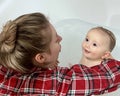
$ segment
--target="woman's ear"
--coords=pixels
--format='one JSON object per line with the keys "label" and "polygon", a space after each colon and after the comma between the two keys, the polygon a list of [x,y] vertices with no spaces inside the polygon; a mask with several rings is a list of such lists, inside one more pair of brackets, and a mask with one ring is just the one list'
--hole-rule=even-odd
{"label": "woman's ear", "polygon": [[106,51],[104,55],[103,54],[102,59],[109,59],[111,55],[111,52],[110,51]]}
{"label": "woman's ear", "polygon": [[46,59],[46,57],[45,53],[39,53],[35,56],[35,60],[39,63],[44,63]]}

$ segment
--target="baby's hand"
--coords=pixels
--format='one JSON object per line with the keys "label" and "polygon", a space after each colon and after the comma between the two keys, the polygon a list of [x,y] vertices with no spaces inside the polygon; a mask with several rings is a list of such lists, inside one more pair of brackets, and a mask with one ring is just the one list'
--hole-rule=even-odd
{"label": "baby's hand", "polygon": [[109,56],[105,58],[108,59],[114,59],[112,55],[110,53]]}
{"label": "baby's hand", "polygon": [[112,55],[111,54],[111,53],[107,54],[101,58],[104,60],[105,59],[114,59]]}
{"label": "baby's hand", "polygon": [[115,58],[111,55],[107,58],[109,59],[113,59]]}

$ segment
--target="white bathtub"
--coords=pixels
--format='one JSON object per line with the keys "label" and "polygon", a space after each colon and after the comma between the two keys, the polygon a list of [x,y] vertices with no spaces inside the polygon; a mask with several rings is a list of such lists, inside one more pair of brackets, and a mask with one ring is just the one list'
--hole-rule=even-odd
{"label": "white bathtub", "polygon": [[[119,39],[120,33],[120,7],[120,0],[18,0],[1,0],[0,3],[0,28],[7,20],[16,18],[18,16],[24,14],[22,13],[38,12],[38,11],[43,13],[47,15],[52,23],[53,23],[56,28],[56,29],[61,36],[63,37],[63,41],[61,42],[62,46],[62,51],[59,58],[60,60],[60,66],[69,66],[69,64],[71,64],[78,63],[80,58],[81,50],[81,42],[83,39],[87,31],[91,28],[98,25],[102,25],[108,28],[112,31],[113,31],[117,38],[117,44],[112,54],[116,59],[120,60],[120,54],[118,54],[118,53],[120,49],[120,37]],[[120,92],[119,93],[120,89],[112,93],[106,94],[103,96],[113,96],[111,95],[119,96]]]}

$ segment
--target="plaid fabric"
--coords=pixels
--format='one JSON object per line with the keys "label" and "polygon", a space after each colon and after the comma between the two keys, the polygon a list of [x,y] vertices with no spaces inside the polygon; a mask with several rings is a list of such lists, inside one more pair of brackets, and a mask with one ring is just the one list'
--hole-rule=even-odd
{"label": "plaid fabric", "polygon": [[9,70],[2,66],[0,66],[0,96],[90,96],[93,94],[101,94],[106,92],[110,92],[115,90],[119,87],[120,83],[120,61],[112,60],[111,60],[104,62],[97,66],[95,66],[91,68],[78,64],[75,65],[69,69],[68,68],[58,67],[54,70],[47,70],[49,69],[44,70],[40,68],[34,68],[33,72],[30,74],[24,74],[24,75],[12,70]]}

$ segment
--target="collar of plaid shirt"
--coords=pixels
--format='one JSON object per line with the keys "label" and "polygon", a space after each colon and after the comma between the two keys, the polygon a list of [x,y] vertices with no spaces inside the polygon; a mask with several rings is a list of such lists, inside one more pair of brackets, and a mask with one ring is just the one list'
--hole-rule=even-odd
{"label": "collar of plaid shirt", "polygon": [[85,66],[78,64],[75,65],[69,69],[67,68],[62,67],[58,67],[54,70],[50,70],[46,69],[47,70],[41,70],[41,68],[37,68],[30,74],[25,75],[21,75],[20,73],[4,68],[6,67],[0,66],[0,95],[15,96],[21,96],[25,95],[28,96],[28,94],[33,96],[36,94],[39,94],[36,96],[41,96],[41,94],[45,96],[79,96],[89,96],[93,94],[102,94],[106,92],[110,92],[116,90],[118,87],[120,83],[120,61],[113,60],[109,60],[105,62],[104,62],[101,64],[100,65],[89,68]]}

